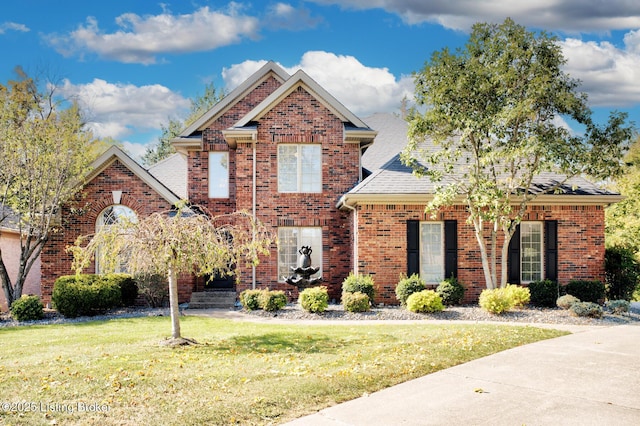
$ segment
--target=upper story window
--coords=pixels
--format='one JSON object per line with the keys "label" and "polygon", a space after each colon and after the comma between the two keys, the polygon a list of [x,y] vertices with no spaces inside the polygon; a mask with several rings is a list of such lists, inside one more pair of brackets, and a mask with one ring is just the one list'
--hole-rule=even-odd
{"label": "upper story window", "polygon": [[209,152],[209,198],[229,198],[229,153],[225,151],[219,152]]}
{"label": "upper story window", "polygon": [[[124,223],[125,222],[137,222],[137,216],[135,212],[127,206],[119,205],[112,205],[103,210],[96,220],[96,232],[98,232],[105,227],[109,227]],[[116,273],[127,272],[128,268],[127,263],[127,259],[119,259],[119,261],[115,271]],[[104,271],[99,262],[100,254],[99,256],[100,248],[98,248],[98,253],[96,253],[96,273],[98,274],[112,271]]]}
{"label": "upper story window", "polygon": [[543,275],[543,231],[542,222],[521,222],[520,227],[521,280],[522,283],[526,283],[541,280]]}
{"label": "upper story window", "polygon": [[322,191],[322,168],[321,145],[313,144],[278,144],[278,192],[319,193]]}

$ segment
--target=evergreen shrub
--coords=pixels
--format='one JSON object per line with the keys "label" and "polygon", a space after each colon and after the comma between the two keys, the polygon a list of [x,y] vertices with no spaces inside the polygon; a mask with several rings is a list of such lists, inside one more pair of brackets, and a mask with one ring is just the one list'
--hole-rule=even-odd
{"label": "evergreen shrub", "polygon": [[590,302],[578,302],[573,304],[569,307],[569,311],[574,315],[580,317],[584,317],[601,318],[603,314],[603,310],[601,306],[596,303]]}
{"label": "evergreen shrub", "polygon": [[530,293],[530,301],[532,305],[540,307],[546,307],[551,308],[556,306],[556,302],[559,296],[559,287],[557,282],[548,279],[544,280],[531,282],[528,286]]}
{"label": "evergreen shrub", "polygon": [[518,308],[522,308],[530,302],[530,290],[526,287],[515,285],[507,284],[504,290],[508,295],[511,299],[513,307]]}
{"label": "evergreen shrub", "polygon": [[303,309],[312,313],[322,313],[327,309],[329,300],[328,291],[326,286],[320,286],[304,289],[299,295],[298,301]]}
{"label": "evergreen shrub", "polygon": [[512,309],[514,305],[514,302],[510,292],[509,292],[504,288],[497,288],[493,289],[486,289],[481,292],[479,299],[479,303],[480,307],[489,313],[499,315]]}
{"label": "evergreen shrub", "polygon": [[406,304],[409,311],[417,313],[429,313],[440,312],[445,309],[441,298],[434,290],[424,290],[411,294],[407,299]]}
{"label": "evergreen shrub", "polygon": [[605,297],[605,286],[601,281],[595,280],[572,280],[565,286],[566,293],[574,296],[584,302],[601,303]]}
{"label": "evergreen shrub", "polygon": [[264,310],[269,312],[273,312],[281,309],[285,307],[287,303],[287,298],[283,290],[268,290],[268,289],[261,292],[259,296],[259,306]]}
{"label": "evergreen shrub", "polygon": [[374,300],[375,290],[375,283],[373,278],[369,275],[357,275],[350,273],[348,277],[343,281],[342,286],[342,293],[346,292],[351,293],[360,292],[366,294],[369,298],[369,299],[372,304]]}
{"label": "evergreen shrub", "polygon": [[396,287],[395,291],[396,297],[402,306],[406,306],[406,301],[409,296],[414,293],[421,291],[425,289],[426,285],[423,279],[417,274],[413,274],[409,277],[405,277],[401,278]]}
{"label": "evergreen shrub", "polygon": [[79,275],[60,276],[54,283],[52,295],[52,301],[55,308],[65,317],[72,318],[79,316],[99,314],[121,305],[122,302],[120,286],[113,280],[100,275],[90,274],[79,274]]}
{"label": "evergreen shrub", "polygon": [[436,293],[441,297],[444,305],[450,306],[454,305],[458,305],[462,302],[464,295],[465,291],[465,287],[454,277],[450,277],[440,282],[436,289]]}
{"label": "evergreen shrub", "polygon": [[366,312],[370,310],[370,302],[369,298],[366,294],[359,292],[352,293],[346,292],[342,292],[342,303],[346,311],[351,312]]}
{"label": "evergreen shrub", "polygon": [[570,308],[573,304],[578,303],[581,301],[576,297],[569,294],[566,295],[562,296],[557,299],[556,304],[559,307],[566,310]]}
{"label": "evergreen shrub", "polygon": [[10,309],[11,317],[17,321],[32,321],[42,319],[44,315],[44,307],[37,295],[21,295],[23,296],[13,302]]}

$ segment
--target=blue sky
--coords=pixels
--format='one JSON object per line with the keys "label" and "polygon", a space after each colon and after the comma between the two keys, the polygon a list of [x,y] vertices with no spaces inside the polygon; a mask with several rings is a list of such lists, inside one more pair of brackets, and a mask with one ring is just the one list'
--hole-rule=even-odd
{"label": "blue sky", "polygon": [[582,81],[597,119],[604,121],[611,109],[626,111],[640,126],[640,2],[617,0],[531,0],[527,1],[489,0],[374,0],[218,1],[198,0],[165,2],[121,0],[90,2],[83,0],[22,0],[5,2],[0,13],[0,49],[3,58],[0,73],[2,84],[14,77],[13,68],[20,64],[30,75],[53,79],[60,84],[60,94],[80,100],[94,135],[119,139],[133,156],[140,155],[148,144],[156,143],[161,127],[170,117],[183,118],[189,106],[189,99],[201,94],[208,82],[228,92],[268,60],[274,60],[292,73],[300,67],[361,118],[375,112],[398,112],[402,99],[413,95],[412,72],[419,71],[435,50],[462,47],[474,22],[502,22],[507,16],[533,30],[543,29],[558,36],[568,62],[564,70]]}

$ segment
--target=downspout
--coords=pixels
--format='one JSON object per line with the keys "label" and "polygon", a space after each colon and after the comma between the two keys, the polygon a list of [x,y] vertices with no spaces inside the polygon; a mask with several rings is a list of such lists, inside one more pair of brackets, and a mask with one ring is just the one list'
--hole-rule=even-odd
{"label": "downspout", "polygon": [[352,250],[353,266],[353,271],[354,275],[359,276],[358,263],[358,217],[357,213],[356,208],[348,204],[344,196],[343,196],[339,202],[339,205],[345,207],[352,212],[353,219],[352,224],[353,246]]}
{"label": "downspout", "polygon": [[[256,206],[257,188],[256,190],[257,178],[256,145],[256,140],[254,135],[252,143],[252,181],[252,216],[255,223],[257,217]],[[256,266],[252,264],[252,289],[256,289]],[[255,231],[254,229],[253,239],[255,240]]]}

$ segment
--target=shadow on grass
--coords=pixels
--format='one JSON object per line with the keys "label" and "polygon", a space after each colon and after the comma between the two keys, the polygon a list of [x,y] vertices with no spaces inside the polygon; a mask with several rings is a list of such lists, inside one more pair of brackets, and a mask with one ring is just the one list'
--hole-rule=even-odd
{"label": "shadow on grass", "polygon": [[325,335],[309,335],[282,333],[273,332],[262,334],[237,336],[217,342],[211,343],[208,346],[218,351],[237,353],[252,353],[256,352],[269,353],[285,352],[294,353],[303,353],[334,352],[345,344],[340,341]]}

